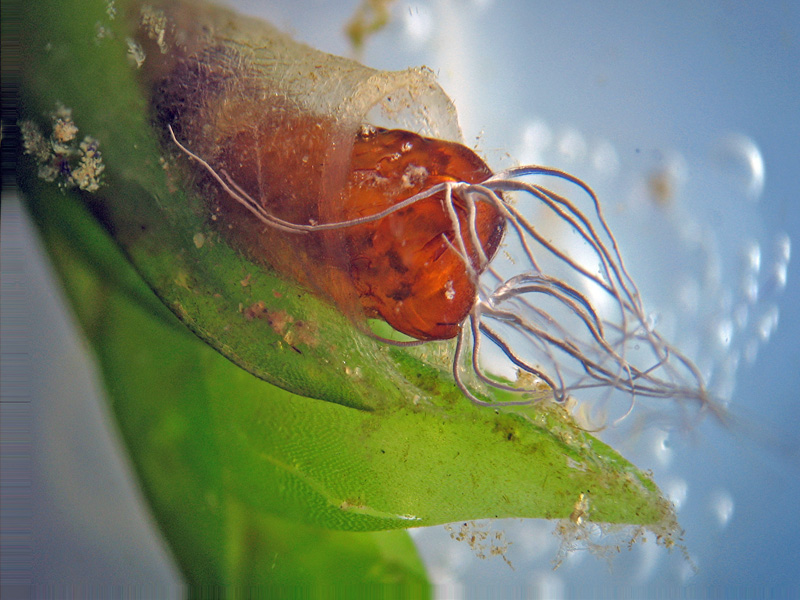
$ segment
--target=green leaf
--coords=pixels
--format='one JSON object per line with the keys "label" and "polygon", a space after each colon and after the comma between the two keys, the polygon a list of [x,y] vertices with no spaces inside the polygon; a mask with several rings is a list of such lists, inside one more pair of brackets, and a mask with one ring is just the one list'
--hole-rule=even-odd
{"label": "green leaf", "polygon": [[[245,474],[247,485],[269,490],[255,505],[234,489],[243,484],[236,457],[229,454],[239,426],[220,416],[249,397],[247,404],[269,406],[278,416],[282,407],[303,399],[268,384],[239,369],[188,332],[152,294],[77,198],[37,184],[29,188],[29,203],[53,261],[102,368],[111,405],[151,507],[187,579],[193,584],[225,583],[241,585],[284,584],[316,586],[359,582],[371,584],[400,584],[417,594],[425,594],[426,581],[423,567],[407,534],[398,531],[358,532],[336,531],[290,517],[309,507],[301,495],[293,511],[281,510],[280,503],[290,501],[279,489],[280,474],[262,471]],[[263,412],[265,433],[285,428],[288,424]],[[292,461],[286,453],[265,454],[266,447],[256,451],[269,463]],[[313,443],[314,428],[295,438],[295,444]],[[281,478],[290,486],[294,475]]]}
{"label": "green leaf", "polygon": [[[64,191],[37,178],[36,156],[24,156],[19,181],[80,321],[99,359],[113,411],[154,514],[189,581],[243,583],[294,581],[312,572],[320,581],[358,580],[423,585],[424,574],[408,537],[378,531],[489,517],[569,518],[582,497],[589,499],[588,520],[646,525],[669,536],[676,528],[671,508],[651,480],[606,445],[576,427],[560,407],[532,407],[510,412],[478,408],[463,398],[442,366],[447,344],[432,344],[416,354],[374,342],[323,300],[248,261],[224,243],[207,225],[200,200],[188,192],[150,124],[146,94],[127,55],[126,2],[117,2],[121,15],[111,20],[102,1],[27,2],[24,11],[22,115],[48,136],[57,104],[70,108],[79,134],[97,138],[105,165],[102,188],[94,192]],[[262,302],[268,318],[246,318],[255,314],[241,309]]]}

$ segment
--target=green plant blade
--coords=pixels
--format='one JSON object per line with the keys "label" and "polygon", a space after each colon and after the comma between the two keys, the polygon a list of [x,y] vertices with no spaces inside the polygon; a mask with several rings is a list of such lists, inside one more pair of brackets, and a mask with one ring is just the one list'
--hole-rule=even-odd
{"label": "green plant blade", "polygon": [[[156,299],[99,226],[75,199],[52,189],[31,189],[29,204],[78,317],[98,357],[107,387],[110,405],[160,529],[166,537],[190,585],[225,584],[247,586],[268,584],[298,586],[311,590],[355,583],[399,586],[415,596],[426,597],[427,584],[423,566],[407,533],[400,531],[354,532],[333,530],[287,517],[287,511],[265,511],[263,501],[256,507],[231,490],[239,485],[230,479],[225,450],[229,431],[215,426],[216,414],[237,401],[239,375],[255,386],[250,392],[268,403],[291,402],[294,396],[262,381],[234,366],[187,331]],[[277,485],[273,479],[262,483],[263,473],[251,473],[249,485]],[[214,379],[220,376],[233,384],[230,390],[221,389]]]}
{"label": "green plant blade", "polygon": [[[39,185],[29,188],[29,201],[88,336],[99,357],[116,414],[144,478],[159,493],[176,493],[175,503],[199,482],[260,510],[333,528],[360,530],[388,529],[487,517],[527,517],[566,518],[583,492],[592,498],[591,518],[598,521],[642,524],[662,522],[671,511],[650,480],[610,448],[577,428],[557,409],[504,414],[481,409],[448,411],[410,402],[406,407],[389,411],[368,411],[296,395],[271,385],[242,370],[183,329],[161,304],[140,301],[149,291],[78,199]],[[165,468],[164,456],[182,460],[183,482]],[[188,495],[198,499],[206,495],[197,490]],[[103,276],[108,271],[115,273],[114,282]],[[106,263],[100,271],[97,256]],[[417,363],[409,359],[409,373]]]}

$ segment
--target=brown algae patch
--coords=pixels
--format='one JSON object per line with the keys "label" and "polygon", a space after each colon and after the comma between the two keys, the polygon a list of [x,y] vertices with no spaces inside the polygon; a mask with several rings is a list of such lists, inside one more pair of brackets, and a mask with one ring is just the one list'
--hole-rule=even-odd
{"label": "brown algae patch", "polygon": [[297,320],[285,310],[270,310],[262,299],[241,310],[247,321],[257,320],[266,320],[275,333],[281,336],[288,345],[293,346],[300,344],[315,348],[319,343],[319,339],[317,326],[311,322],[302,320]]}
{"label": "brown algae patch", "polygon": [[689,565],[696,571],[696,567],[682,541],[683,531],[677,521],[673,506],[669,501],[661,499],[661,518],[658,522],[646,525],[632,525],[591,522],[591,496],[587,493],[580,493],[568,518],[559,520],[553,533],[560,539],[560,546],[553,560],[553,568],[557,569],[570,553],[577,551],[587,551],[596,556],[604,559],[610,564],[614,556],[626,548],[630,551],[636,543],[647,543],[647,532],[653,534],[657,544],[663,546],[668,550],[678,548]]}
{"label": "brown algae patch", "polygon": [[512,543],[505,539],[504,531],[493,531],[490,522],[482,522],[470,521],[462,523],[458,529],[452,525],[445,525],[445,529],[449,532],[451,539],[460,542],[466,542],[477,557],[484,560],[492,556],[499,556],[510,568],[514,569],[513,565],[507,557],[507,551]]}
{"label": "brown algae patch", "polygon": [[302,344],[311,347],[316,347],[319,342],[318,332],[316,325],[309,321],[297,320],[292,327],[284,336],[284,340],[291,345]]}

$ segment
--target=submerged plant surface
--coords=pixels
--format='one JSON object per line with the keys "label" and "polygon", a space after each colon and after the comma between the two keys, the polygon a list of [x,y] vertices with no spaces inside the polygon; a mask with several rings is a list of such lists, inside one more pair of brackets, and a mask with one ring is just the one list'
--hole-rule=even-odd
{"label": "submerged plant surface", "polygon": [[446,360],[453,347],[442,341],[415,351],[392,347],[363,335],[346,316],[305,289],[248,260],[209,227],[203,203],[152,125],[148,93],[137,74],[144,57],[132,39],[134,2],[30,2],[23,10],[21,122],[25,155],[20,160],[19,182],[51,257],[99,362],[113,413],[155,517],[189,582],[295,582],[311,571],[320,582],[358,580],[424,585],[424,570],[407,535],[395,529],[491,517],[563,518],[576,525],[591,521],[648,526],[670,543],[678,530],[671,507],[650,479],[609,447],[577,427],[563,408],[547,404],[496,410],[472,405],[455,385]]}

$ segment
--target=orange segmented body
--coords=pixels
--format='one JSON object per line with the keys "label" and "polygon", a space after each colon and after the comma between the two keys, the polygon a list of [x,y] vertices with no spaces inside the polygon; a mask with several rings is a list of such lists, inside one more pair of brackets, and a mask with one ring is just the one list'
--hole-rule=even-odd
{"label": "orange segmented body", "polygon": [[[454,250],[455,238],[453,223],[444,205],[445,192],[421,200],[378,221],[357,226],[345,231],[350,275],[367,316],[379,316],[399,331],[421,340],[454,338],[475,301],[475,288],[462,259]],[[492,175],[491,171],[475,153],[460,144],[427,138],[402,130],[370,129],[358,136],[353,149],[348,180],[341,197],[340,209],[335,215],[337,220],[348,220],[374,214],[435,185],[446,182],[480,183]],[[492,205],[479,202],[476,206],[476,229],[485,254],[491,260],[500,242],[504,229],[504,219]],[[468,230],[466,205],[454,193],[454,204],[462,232]],[[477,263],[478,251],[465,239],[471,263]]]}

